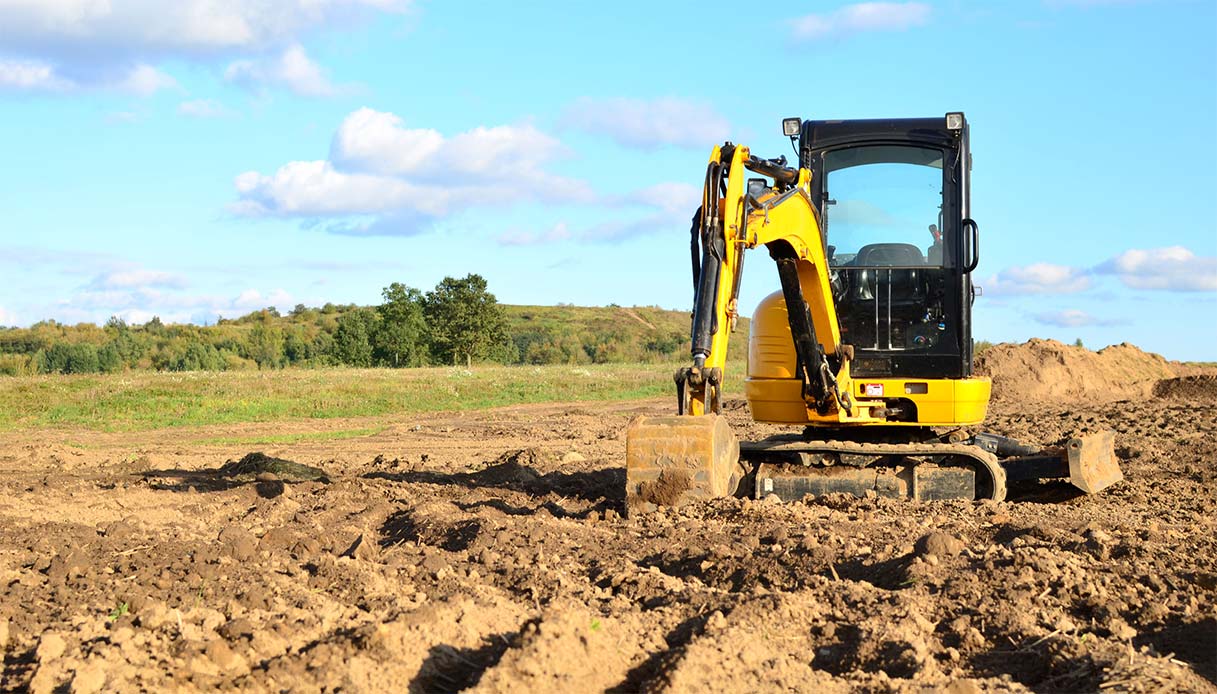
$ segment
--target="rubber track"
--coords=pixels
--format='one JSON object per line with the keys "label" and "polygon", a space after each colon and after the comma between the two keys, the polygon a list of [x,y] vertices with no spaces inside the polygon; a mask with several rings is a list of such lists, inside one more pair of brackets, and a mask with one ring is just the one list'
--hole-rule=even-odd
{"label": "rubber track", "polygon": [[771,452],[838,453],[860,455],[871,455],[897,458],[912,456],[933,456],[938,455],[961,456],[975,461],[976,466],[988,473],[991,482],[992,494],[989,498],[995,501],[1003,501],[1006,495],[1006,475],[996,456],[974,445],[949,443],[918,443],[900,444],[866,443],[847,441],[833,441],[782,439],[776,438],[765,441],[741,442],[741,458],[748,458],[749,454]]}

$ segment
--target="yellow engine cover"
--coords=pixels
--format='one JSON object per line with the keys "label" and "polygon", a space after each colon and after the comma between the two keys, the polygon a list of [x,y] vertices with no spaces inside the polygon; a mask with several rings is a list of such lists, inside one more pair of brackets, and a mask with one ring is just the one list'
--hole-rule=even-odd
{"label": "yellow engine cover", "polygon": [[[846,426],[851,425],[960,426],[979,424],[985,419],[992,385],[988,378],[943,379],[893,378],[850,378],[846,368],[838,379],[840,390],[851,394],[856,406],[852,415],[840,411],[821,416],[803,400],[801,381],[796,372],[797,355],[795,351],[783,294],[779,290],[763,299],[753,315],[749,337],[748,366],[745,393],[754,419],[763,422],[800,425]],[[871,415],[872,411],[885,407],[892,398],[911,403],[916,407],[913,420],[893,421]],[[883,393],[877,398],[871,393]]]}

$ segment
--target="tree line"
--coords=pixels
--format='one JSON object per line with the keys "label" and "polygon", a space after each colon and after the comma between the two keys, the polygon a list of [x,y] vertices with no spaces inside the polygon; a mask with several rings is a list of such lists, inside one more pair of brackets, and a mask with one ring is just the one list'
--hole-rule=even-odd
{"label": "tree line", "polygon": [[164,324],[156,317],[141,325],[130,325],[115,316],[100,327],[93,324],[66,325],[46,320],[27,328],[0,328],[0,374],[19,375],[42,373],[112,373],[132,369],[187,371],[339,366],[400,368],[450,364],[470,366],[476,363],[525,364],[627,362],[669,359],[688,349],[687,331],[668,325],[625,330],[618,321],[579,327],[524,312],[511,318],[478,274],[458,278],[446,277],[427,293],[396,282],[382,289],[382,303],[372,307],[327,304],[318,308],[298,305],[285,316],[271,307],[234,319],[221,319],[214,325]]}

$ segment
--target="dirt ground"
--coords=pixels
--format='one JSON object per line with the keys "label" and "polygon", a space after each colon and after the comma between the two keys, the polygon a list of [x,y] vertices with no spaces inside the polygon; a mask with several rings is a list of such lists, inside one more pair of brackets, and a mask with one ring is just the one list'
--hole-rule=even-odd
{"label": "dirt ground", "polygon": [[[985,429],[1043,444],[1104,427],[1114,428],[1125,481],[1094,497],[1076,496],[1058,484],[1043,484],[1004,503],[910,502],[830,497],[789,504],[733,499],[624,519],[624,429],[633,415],[669,413],[669,401],[531,406],[475,413],[373,420],[386,430],[361,439],[259,447],[266,452],[325,469],[329,481],[228,480],[206,472],[250,452],[250,447],[185,445],[189,438],[278,434],[369,426],[369,419],[89,436],[85,448],[66,446],[47,433],[21,432],[0,437],[0,691],[80,691],[235,689],[254,691],[952,691],[1217,691],[1217,535],[1213,513],[1217,475],[1217,382],[1210,376],[1158,376],[1144,395],[1125,399],[1000,397]],[[741,438],[761,438],[781,429],[752,423],[742,402],[730,401],[729,416]]]}

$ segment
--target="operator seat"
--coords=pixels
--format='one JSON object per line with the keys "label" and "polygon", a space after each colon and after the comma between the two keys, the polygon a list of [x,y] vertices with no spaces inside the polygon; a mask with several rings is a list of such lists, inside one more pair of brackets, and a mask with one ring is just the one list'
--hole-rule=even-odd
{"label": "operator seat", "polygon": [[[853,298],[863,300],[873,300],[879,284],[880,279],[887,281],[890,274],[892,304],[908,302],[921,302],[923,294],[919,269],[880,270],[872,269],[859,270],[860,275],[856,287],[857,295]],[[920,249],[913,244],[901,243],[879,243],[862,246],[851,264],[861,266],[924,266],[926,261]],[[887,294],[885,286],[882,293]]]}

